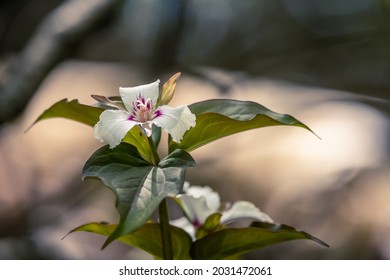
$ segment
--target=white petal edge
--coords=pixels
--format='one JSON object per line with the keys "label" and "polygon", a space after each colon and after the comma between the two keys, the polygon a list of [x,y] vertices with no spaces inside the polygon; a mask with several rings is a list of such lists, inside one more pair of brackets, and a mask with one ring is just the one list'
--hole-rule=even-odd
{"label": "white petal edge", "polygon": [[160,127],[166,132],[170,134],[173,140],[178,143],[182,140],[184,134],[190,127],[194,127],[196,123],[196,115],[192,114],[189,108],[185,105],[180,106],[175,108],[165,105],[158,107],[158,109],[161,113],[161,116],[154,118],[153,122],[156,126]]}
{"label": "white petal edge", "polygon": [[222,224],[226,224],[234,221],[239,219],[248,218],[264,222],[273,223],[273,220],[266,214],[262,212],[253,204],[247,201],[238,201],[233,204],[231,208],[223,212],[220,223],[221,222]]}
{"label": "white petal edge", "polygon": [[111,149],[118,145],[125,136],[130,129],[136,124],[136,122],[128,120],[129,114],[128,112],[121,110],[105,110],[100,116],[100,120],[94,127],[94,137],[102,142],[108,143]]}
{"label": "white petal edge", "polygon": [[198,186],[194,185],[192,186],[188,186],[187,188],[186,184],[183,188],[183,189],[186,194],[195,198],[205,197],[207,206],[207,208],[212,210],[214,212],[218,211],[220,207],[220,197],[218,193],[213,191],[212,187],[206,186]]}
{"label": "white petal edge", "polygon": [[194,226],[190,223],[186,217],[182,217],[175,220],[170,221],[170,224],[174,226],[178,227],[184,230],[185,231],[191,236],[192,240],[193,240],[197,239],[195,237],[196,231]]}
{"label": "white petal edge", "polygon": [[208,207],[206,197],[201,197],[195,198],[191,196],[187,195],[179,195],[178,198],[181,202],[183,209],[183,210],[188,218],[191,222],[195,222],[195,221],[201,224],[203,224],[208,216],[216,212],[212,209]]}
{"label": "white petal edge", "polygon": [[133,102],[136,101],[138,96],[141,95],[144,99],[150,98],[152,101],[153,105],[156,105],[159,95],[159,85],[160,81],[158,79],[157,81],[152,83],[138,86],[134,87],[120,87],[119,90],[120,95],[123,102],[126,108],[129,112],[131,112],[133,107]]}

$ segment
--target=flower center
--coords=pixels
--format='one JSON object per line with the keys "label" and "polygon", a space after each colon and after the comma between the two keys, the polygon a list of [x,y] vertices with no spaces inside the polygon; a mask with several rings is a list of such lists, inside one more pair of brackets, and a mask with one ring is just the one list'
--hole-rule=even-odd
{"label": "flower center", "polygon": [[198,219],[196,217],[192,222],[193,225],[196,230],[198,230],[202,225]]}
{"label": "flower center", "polygon": [[155,112],[153,104],[151,99],[150,98],[144,99],[142,96],[138,97],[136,101],[133,102],[133,107],[130,118],[132,120],[143,123],[153,120],[155,117]]}

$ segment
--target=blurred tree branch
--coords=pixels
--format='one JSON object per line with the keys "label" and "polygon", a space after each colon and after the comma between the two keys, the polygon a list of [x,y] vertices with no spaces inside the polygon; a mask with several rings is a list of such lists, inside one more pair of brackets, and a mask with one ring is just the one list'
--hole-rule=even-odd
{"label": "blurred tree branch", "polygon": [[57,9],[53,10],[42,22],[35,33],[18,58],[17,61],[10,66],[6,74],[6,79],[0,87],[0,126],[5,123],[11,121],[19,116],[23,111],[45,77],[55,65],[61,61],[83,37],[98,26],[103,21],[113,16],[116,9],[122,0],[69,0],[60,5]]}

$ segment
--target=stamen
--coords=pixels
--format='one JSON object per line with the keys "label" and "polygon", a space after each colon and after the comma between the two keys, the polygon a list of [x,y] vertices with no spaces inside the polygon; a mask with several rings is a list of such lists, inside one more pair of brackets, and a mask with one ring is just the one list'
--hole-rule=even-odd
{"label": "stamen", "polygon": [[133,109],[131,114],[132,118],[133,119],[139,122],[145,122],[150,121],[155,117],[153,104],[151,99],[149,98],[145,99],[144,97],[140,96],[133,103]]}

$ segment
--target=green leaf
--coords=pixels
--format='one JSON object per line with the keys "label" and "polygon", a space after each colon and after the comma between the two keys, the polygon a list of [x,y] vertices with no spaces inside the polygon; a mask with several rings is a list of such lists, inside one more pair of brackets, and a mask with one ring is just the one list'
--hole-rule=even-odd
{"label": "green leaf", "polygon": [[296,229],[290,226],[279,224],[273,224],[258,222],[251,224],[251,227],[243,228],[233,228],[225,229],[210,234],[194,242],[191,248],[191,257],[194,259],[225,259],[238,254],[242,254],[267,246],[286,241],[297,239],[308,239],[316,242],[324,246],[329,247],[326,243],[307,233]]}
{"label": "green leaf", "polygon": [[[156,258],[163,259],[160,225],[155,223],[147,223],[133,232],[122,236],[118,238],[118,241],[142,250],[152,255]],[[172,237],[172,242],[174,259],[181,260],[190,259],[189,253],[192,240],[190,236],[183,230],[174,226],[170,226],[170,230]],[[70,233],[83,231],[86,232],[90,232],[105,236],[110,236],[114,231],[117,226],[116,224],[92,223],[89,223],[73,229]]]}
{"label": "green leaf", "polygon": [[150,148],[148,140],[146,136],[141,130],[142,129],[138,126],[134,126],[126,135],[122,140],[122,142],[124,142],[132,145],[132,146],[136,147],[141,156],[150,163],[153,163],[153,157],[151,148]]}
{"label": "green leaf", "polygon": [[33,125],[42,120],[59,117],[69,119],[83,123],[90,126],[94,126],[98,122],[100,114],[104,111],[102,110],[104,109],[95,107],[82,104],[80,104],[78,100],[67,101],[69,100],[64,99],[54,104],[49,108],[42,113],[33,124]]}
{"label": "green leaf", "polygon": [[[63,99],[53,105],[42,113],[33,124],[32,126],[38,122],[47,119],[60,117],[76,121],[90,126],[94,126],[99,120],[100,115],[104,110],[104,109],[92,106],[81,104],[76,100],[68,101],[67,99]],[[148,141],[146,137],[139,127],[135,126],[129,131],[122,141],[130,144],[136,147],[139,152],[147,161],[152,162],[152,156]]]}
{"label": "green leaf", "polygon": [[156,125],[153,124],[152,129],[152,133],[151,137],[152,137],[154,144],[155,142],[155,147],[157,148],[160,142],[161,138],[162,132],[161,128],[156,126]]}
{"label": "green leaf", "polygon": [[115,193],[117,199],[116,206],[120,216],[120,221],[118,226],[109,237],[103,247],[107,246],[110,242],[119,237],[135,230],[144,224],[163,199],[168,196],[174,196],[180,192],[184,183],[185,168],[196,165],[193,159],[187,152],[180,150],[176,150],[160,162],[157,166],[153,166],[141,157],[136,148],[126,143],[122,143],[113,149],[105,146],[96,151],[85,164],[82,175],[84,179],[89,177],[98,178]]}
{"label": "green leaf", "polygon": [[211,142],[226,136],[252,129],[271,126],[282,125],[301,127],[310,130],[306,125],[289,115],[276,113],[257,103],[248,101],[242,101],[223,99],[213,99],[195,103],[189,106],[191,112],[196,115],[196,125],[185,133],[181,142],[177,143],[171,140],[169,144],[169,150],[182,149],[189,152]]}

